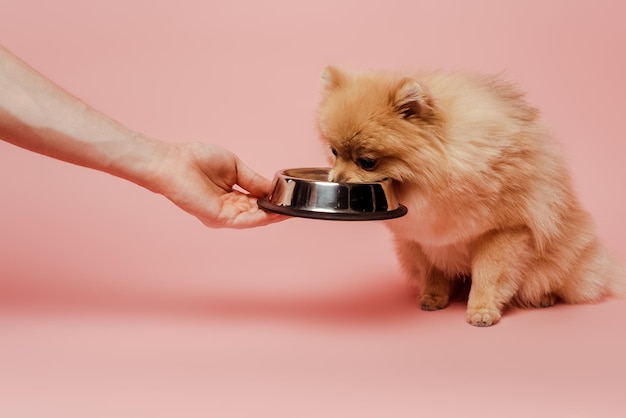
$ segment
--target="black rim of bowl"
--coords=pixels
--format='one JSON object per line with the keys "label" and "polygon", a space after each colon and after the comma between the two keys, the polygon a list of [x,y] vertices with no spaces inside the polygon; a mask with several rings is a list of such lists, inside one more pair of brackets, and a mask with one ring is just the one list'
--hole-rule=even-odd
{"label": "black rim of bowl", "polygon": [[315,219],[330,220],[353,221],[384,220],[397,218],[405,215],[408,211],[406,207],[400,204],[396,209],[388,211],[376,212],[349,213],[327,212],[323,212],[307,210],[300,210],[285,206],[281,206],[270,202],[265,198],[260,198],[257,202],[258,206],[263,209],[269,211],[289,216]]}

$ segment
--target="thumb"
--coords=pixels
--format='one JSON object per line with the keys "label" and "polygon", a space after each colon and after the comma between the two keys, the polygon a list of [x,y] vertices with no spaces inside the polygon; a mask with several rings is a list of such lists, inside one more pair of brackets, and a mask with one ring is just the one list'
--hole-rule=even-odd
{"label": "thumb", "polygon": [[243,188],[244,190],[248,191],[251,195],[259,197],[263,196],[269,193],[271,188],[271,181],[250,168],[237,157],[236,165],[237,163],[237,179],[236,184]]}

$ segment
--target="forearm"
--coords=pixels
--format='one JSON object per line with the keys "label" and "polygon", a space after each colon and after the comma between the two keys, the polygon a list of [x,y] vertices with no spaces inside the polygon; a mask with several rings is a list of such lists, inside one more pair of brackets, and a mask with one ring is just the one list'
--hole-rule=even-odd
{"label": "forearm", "polygon": [[[234,154],[225,148],[205,143],[169,143],[150,138],[135,132],[103,114],[94,110],[41,75],[0,46],[0,138],[23,148],[61,160],[98,170],[132,181],[167,198],[182,209],[195,216],[208,226],[239,228],[259,226],[282,220],[281,216],[266,213],[257,206],[256,198],[269,192],[271,182],[249,168]],[[235,185],[245,189],[249,194],[236,190]]]}
{"label": "forearm", "polygon": [[42,76],[0,46],[0,138],[19,146],[35,152],[72,163],[106,172],[132,181],[150,188],[149,174],[152,162],[159,159],[159,154],[165,152],[163,143],[145,137],[127,128],[121,124],[94,110]]}

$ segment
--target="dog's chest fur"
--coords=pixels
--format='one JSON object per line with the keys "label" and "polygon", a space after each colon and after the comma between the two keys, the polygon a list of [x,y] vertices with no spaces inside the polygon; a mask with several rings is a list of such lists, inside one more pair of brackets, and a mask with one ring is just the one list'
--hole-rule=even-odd
{"label": "dog's chest fur", "polygon": [[411,241],[419,244],[423,252],[432,264],[448,275],[469,275],[471,271],[471,265],[470,252],[472,243],[486,228],[480,218],[469,213],[456,214],[431,204],[416,193],[402,194],[402,201],[408,208],[408,214],[401,218],[395,219],[387,222],[387,226],[398,241]]}

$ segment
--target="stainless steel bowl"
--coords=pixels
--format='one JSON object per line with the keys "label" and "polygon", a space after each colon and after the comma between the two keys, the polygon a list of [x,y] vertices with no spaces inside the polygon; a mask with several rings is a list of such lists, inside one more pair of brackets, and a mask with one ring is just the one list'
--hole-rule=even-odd
{"label": "stainless steel bowl", "polygon": [[259,207],[269,211],[291,216],[320,219],[335,220],[379,220],[396,218],[407,214],[407,208],[397,202],[390,180],[385,180],[373,183],[339,183],[327,181],[330,168],[294,168],[279,171],[275,174],[272,190],[266,197],[258,200]]}

